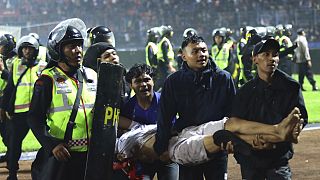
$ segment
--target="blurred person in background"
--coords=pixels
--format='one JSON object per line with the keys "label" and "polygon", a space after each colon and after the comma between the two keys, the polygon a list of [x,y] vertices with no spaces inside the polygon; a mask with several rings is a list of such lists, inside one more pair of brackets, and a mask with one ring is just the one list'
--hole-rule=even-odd
{"label": "blurred person in background", "polygon": [[312,86],[312,90],[314,91],[318,91],[318,87],[316,86],[316,82],[314,79],[314,77],[312,71],[312,66],[311,57],[309,51],[308,42],[306,38],[306,34],[304,29],[301,28],[297,30],[297,37],[295,41],[296,42],[298,47],[296,48],[294,56],[294,62],[297,63],[298,67],[299,82],[301,86],[302,91],[306,91],[305,90],[303,86],[304,80],[305,75]]}
{"label": "blurred person in background", "polygon": [[286,29],[282,24],[278,24],[280,25],[277,25],[276,30],[278,38],[277,41],[278,39],[281,48],[280,49],[279,55],[280,59],[278,68],[289,75],[290,77],[292,74],[292,70],[291,66],[292,66],[293,55],[293,51],[290,52],[292,53],[286,53],[287,50],[293,46],[293,44],[289,37],[287,35],[292,34],[288,31],[291,31],[292,27],[293,26],[289,27],[287,24]]}
{"label": "blurred person in background", "polygon": [[91,51],[95,51],[93,47],[92,46],[97,43],[102,42],[104,42],[114,47],[115,47],[115,39],[114,34],[108,27],[104,26],[95,26],[97,27],[90,28],[86,31],[90,31],[88,33],[88,41],[89,46],[85,53],[84,52],[83,62],[83,66],[93,68],[91,69],[97,70],[97,63],[92,63],[93,61],[96,62],[98,61],[91,56],[95,54],[95,52],[91,52]]}
{"label": "blurred person in background", "polygon": [[160,37],[161,35],[160,40],[158,44],[157,45],[158,49],[157,56],[157,69],[155,85],[155,90],[157,91],[161,90],[162,87],[166,78],[171,74],[175,72],[176,70],[174,66],[175,62],[174,61],[174,54],[173,47],[170,41],[173,35],[173,28],[169,25],[167,26],[163,25],[159,27]]}
{"label": "blurred person in background", "polygon": [[6,112],[1,114],[1,119],[7,119],[8,123],[9,140],[8,145],[8,156],[7,167],[9,171],[8,179],[13,180],[17,179],[17,172],[19,168],[18,162],[21,154],[21,150],[22,142],[25,137],[30,129],[27,123],[27,115],[29,111],[29,108],[33,91],[34,84],[40,74],[42,69],[40,69],[39,60],[37,59],[39,50],[39,44],[37,40],[32,36],[27,35],[20,38],[17,44],[17,51],[18,57],[13,60],[12,69],[9,76],[8,83],[5,89],[1,104],[1,108]]}
{"label": "blurred person in background", "polygon": [[[16,41],[14,37],[10,34],[4,34],[0,35],[0,103],[9,77],[9,74],[12,68],[12,62],[14,58],[16,55],[15,49],[16,45]],[[2,140],[5,146],[8,147],[8,136],[7,121],[4,119],[0,119],[0,134],[2,138]],[[0,163],[8,161],[7,160],[7,152],[6,154],[0,157]],[[5,117],[4,113],[6,112],[2,109],[0,109],[0,114],[4,115],[1,117]]]}
{"label": "blurred person in background", "polygon": [[157,27],[153,27],[147,31],[147,42],[145,50],[146,55],[146,64],[150,66],[155,69],[157,68],[157,55],[158,49],[157,45],[159,36],[158,28]]}

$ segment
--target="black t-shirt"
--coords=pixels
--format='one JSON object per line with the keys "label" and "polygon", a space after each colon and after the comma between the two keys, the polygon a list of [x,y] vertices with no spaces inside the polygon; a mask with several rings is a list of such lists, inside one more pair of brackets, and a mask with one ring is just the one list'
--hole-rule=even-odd
{"label": "black t-shirt", "polygon": [[[281,71],[276,69],[271,85],[257,77],[247,83],[238,91],[233,103],[231,117],[237,117],[266,124],[276,124],[280,122],[291,112],[294,107],[298,107],[301,111],[302,117],[305,121],[304,126],[307,122],[307,114],[299,83]],[[277,148],[272,150],[264,150],[254,151],[253,155],[249,157],[241,154],[234,154],[235,157],[240,164],[252,165],[256,167],[261,166],[275,166],[287,163],[288,160],[292,158],[293,152],[291,143],[287,142],[280,143],[277,143]]]}

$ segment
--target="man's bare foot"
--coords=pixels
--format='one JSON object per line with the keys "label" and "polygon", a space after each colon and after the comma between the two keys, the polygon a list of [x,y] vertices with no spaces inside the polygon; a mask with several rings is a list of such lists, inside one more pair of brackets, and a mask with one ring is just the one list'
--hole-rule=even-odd
{"label": "man's bare foot", "polygon": [[299,136],[303,128],[303,123],[302,125],[303,121],[303,118],[302,120],[301,118],[302,122],[300,123],[297,123],[292,132],[292,143],[293,143],[297,144],[299,139]]}
{"label": "man's bare foot", "polygon": [[295,107],[286,118],[281,121],[282,122],[278,124],[277,129],[279,135],[282,140],[285,141],[290,140],[291,142],[293,138],[292,135],[294,133],[292,133],[294,129],[297,125],[298,123],[299,125],[301,121],[300,114],[300,110],[296,107]]}

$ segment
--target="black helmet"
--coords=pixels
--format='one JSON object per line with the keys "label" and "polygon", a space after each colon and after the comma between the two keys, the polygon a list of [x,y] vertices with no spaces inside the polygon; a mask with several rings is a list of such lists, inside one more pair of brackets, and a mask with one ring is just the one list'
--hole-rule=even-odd
{"label": "black helmet", "polygon": [[148,42],[152,42],[156,43],[158,40],[159,36],[159,32],[157,27],[154,27],[152,28],[148,30],[147,29],[147,34]]}
{"label": "black helmet", "polygon": [[90,44],[94,44],[100,42],[106,42],[115,47],[115,38],[113,33],[108,27],[104,26],[98,26],[91,29],[89,35]]}
{"label": "black helmet", "polygon": [[185,38],[190,37],[194,35],[198,35],[198,32],[193,28],[188,28],[184,30],[183,37]]}
{"label": "black helmet", "polygon": [[22,51],[23,47],[33,47],[35,50],[33,57],[33,59],[36,59],[38,55],[39,51],[39,44],[37,40],[37,39],[32,36],[26,35],[28,36],[25,36],[21,37],[17,43],[17,47],[16,48],[18,53],[18,57],[20,58],[24,56],[23,55]]}
{"label": "black helmet", "polygon": [[81,41],[82,45],[84,41],[84,40],[82,35],[80,31],[76,28],[70,25],[66,26],[61,26],[57,28],[56,28],[51,32],[50,33],[48,39],[47,46],[49,53],[50,58],[54,61],[59,61],[63,57],[62,48],[63,45],[68,43],[69,42],[77,40],[77,41]]}
{"label": "black helmet", "polygon": [[2,34],[0,37],[0,46],[4,46],[4,51],[2,55],[5,56],[6,56],[11,52],[13,51],[16,46],[16,41],[14,37],[10,34]]}

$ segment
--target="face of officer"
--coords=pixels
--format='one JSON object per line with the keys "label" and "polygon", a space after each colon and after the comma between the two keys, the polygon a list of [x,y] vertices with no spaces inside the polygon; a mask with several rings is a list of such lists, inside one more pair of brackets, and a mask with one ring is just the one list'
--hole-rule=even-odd
{"label": "face of officer", "polygon": [[217,45],[220,45],[222,43],[223,39],[223,37],[217,35],[217,36],[214,37],[214,40]]}
{"label": "face of officer", "polygon": [[63,44],[62,51],[64,53],[64,57],[65,57],[69,65],[73,67],[80,67],[80,64],[82,60],[82,41],[71,41],[71,42],[64,45]]}
{"label": "face of officer", "polygon": [[100,58],[97,59],[101,61],[101,63],[106,62],[115,64],[119,64],[119,57],[115,49],[108,49],[103,53],[101,54]]}
{"label": "face of officer", "polygon": [[186,62],[190,69],[195,70],[193,71],[198,71],[202,69],[207,65],[209,56],[208,50],[207,46],[205,42],[194,43],[190,42],[183,50],[182,53],[182,57],[185,62]]}
{"label": "face of officer", "polygon": [[35,51],[35,48],[34,47],[26,46],[24,47],[22,47],[22,52],[23,58],[27,60],[32,59],[33,59]]}
{"label": "face of officer", "polygon": [[143,73],[143,74],[137,77],[132,79],[130,85],[130,86],[134,91],[137,97],[144,98],[152,97],[153,96],[153,92],[154,82],[152,78],[149,74]]}
{"label": "face of officer", "polygon": [[279,53],[274,49],[269,49],[264,52],[262,52],[253,57],[253,61],[257,66],[259,77],[264,80],[266,79],[264,78],[270,77],[275,71],[278,66],[279,60]]}

